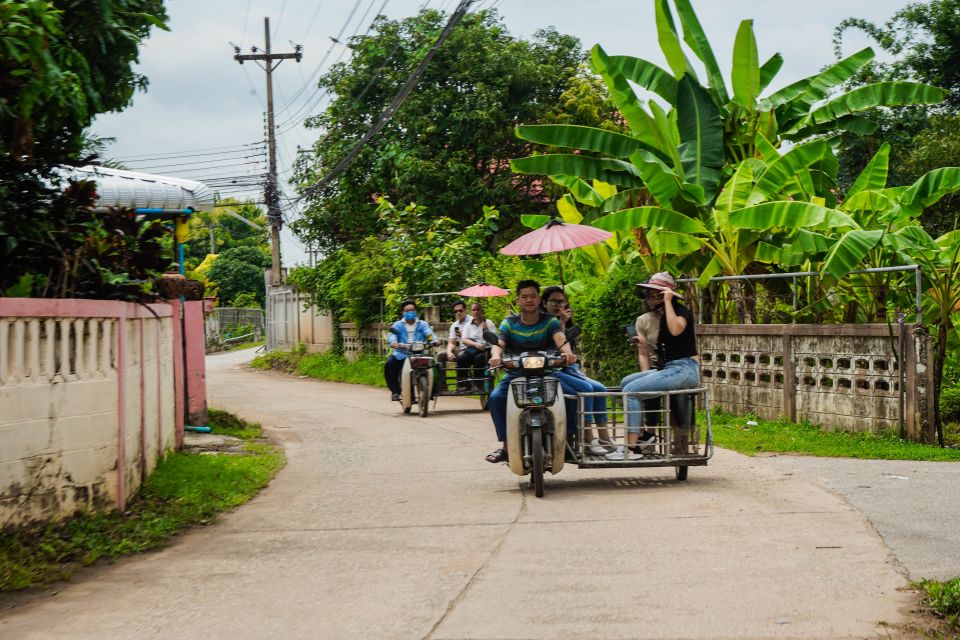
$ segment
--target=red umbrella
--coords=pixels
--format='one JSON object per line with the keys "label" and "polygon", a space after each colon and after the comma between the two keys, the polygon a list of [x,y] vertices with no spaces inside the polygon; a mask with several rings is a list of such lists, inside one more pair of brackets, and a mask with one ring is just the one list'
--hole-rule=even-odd
{"label": "red umbrella", "polygon": [[467,297],[493,297],[506,296],[510,294],[510,291],[485,283],[480,283],[480,284],[469,287],[459,291],[458,294]]}
{"label": "red umbrella", "polygon": [[[587,246],[609,239],[614,234],[592,226],[565,223],[556,219],[551,219],[546,225],[522,236],[501,249],[501,253],[508,255],[532,255],[557,252]],[[563,284],[562,264],[560,264],[560,277]],[[558,265],[561,259],[558,253]]]}

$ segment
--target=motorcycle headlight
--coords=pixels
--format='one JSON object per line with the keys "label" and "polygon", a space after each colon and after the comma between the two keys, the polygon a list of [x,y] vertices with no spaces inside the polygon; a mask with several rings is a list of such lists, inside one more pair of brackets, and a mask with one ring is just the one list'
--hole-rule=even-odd
{"label": "motorcycle headlight", "polygon": [[411,344],[410,352],[415,353],[421,353],[425,351],[425,347],[424,343],[420,342],[415,342]]}
{"label": "motorcycle headlight", "polygon": [[546,361],[545,357],[541,356],[526,356],[521,359],[522,367],[526,369],[541,369],[545,367]]}

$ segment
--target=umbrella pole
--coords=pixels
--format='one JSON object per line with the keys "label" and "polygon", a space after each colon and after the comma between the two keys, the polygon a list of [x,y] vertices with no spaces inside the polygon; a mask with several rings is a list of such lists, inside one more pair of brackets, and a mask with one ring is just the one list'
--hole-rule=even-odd
{"label": "umbrella pole", "polygon": [[559,251],[557,254],[558,262],[559,274],[561,282],[561,286],[565,288],[565,283],[563,273],[561,257]]}

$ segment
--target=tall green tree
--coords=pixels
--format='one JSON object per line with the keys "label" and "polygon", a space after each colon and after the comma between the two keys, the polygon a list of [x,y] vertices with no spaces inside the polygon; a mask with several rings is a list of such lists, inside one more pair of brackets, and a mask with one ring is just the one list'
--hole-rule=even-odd
{"label": "tall green tree", "polygon": [[[842,21],[835,30],[835,49],[839,58],[845,35],[854,30],[867,34],[887,55],[887,61],[868,64],[851,80],[850,85],[856,86],[875,81],[912,79],[942,87],[948,91],[943,103],[933,108],[911,107],[872,114],[878,126],[875,132],[863,136],[845,135],[841,139],[839,182],[845,190],[885,142],[890,144],[890,183],[908,185],[933,169],[954,164],[960,155],[960,137],[956,133],[957,119],[960,115],[960,0],[931,0],[909,4],[881,24],[854,17]],[[960,213],[960,203],[955,196],[948,196],[924,213],[921,222],[932,235],[937,236],[952,230]]]}
{"label": "tall green tree", "polygon": [[64,228],[64,207],[56,204],[61,190],[54,167],[82,161],[83,131],[98,113],[121,110],[129,105],[135,91],[145,89],[147,80],[133,69],[140,43],[146,38],[151,27],[165,28],[166,14],[162,0],[103,0],[95,3],[78,0],[10,0],[0,3],[0,212],[0,295],[28,275],[35,281],[34,293],[59,289],[44,282],[54,270],[62,274],[70,269],[56,263],[57,256],[73,254],[75,249],[62,245],[69,240],[61,235],[55,243],[50,237]]}
{"label": "tall green tree", "polygon": [[[308,241],[316,241],[322,249],[357,248],[362,239],[378,231],[376,197],[426,204],[431,212],[467,224],[481,217],[484,205],[496,204],[506,226],[517,226],[520,214],[544,211],[551,205],[547,193],[559,191],[539,179],[511,174],[509,159],[527,153],[530,145],[514,137],[513,128],[519,122],[539,122],[546,113],[564,112],[563,100],[569,101],[570,91],[588,93],[598,85],[572,86],[568,81],[584,58],[578,39],[549,29],[538,31],[529,42],[510,35],[494,12],[483,11],[466,15],[438,51],[412,93],[346,172],[322,189],[310,192],[307,210],[295,229]],[[295,175],[302,188],[308,186],[342,158],[383,111],[440,33],[446,20],[441,12],[426,9],[416,16],[396,21],[378,17],[370,35],[351,41],[352,60],[335,66],[318,84],[334,96],[329,108],[307,123],[321,133],[310,158],[304,155]],[[588,117],[595,126],[605,119],[600,98],[598,109],[583,114],[578,103],[569,104],[573,123]]]}

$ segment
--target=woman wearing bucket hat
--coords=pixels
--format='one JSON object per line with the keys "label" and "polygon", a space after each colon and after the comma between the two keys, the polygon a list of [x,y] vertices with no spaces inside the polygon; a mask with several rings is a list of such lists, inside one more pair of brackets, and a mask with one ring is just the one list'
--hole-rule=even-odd
{"label": "woman wearing bucket hat", "polygon": [[[678,300],[683,298],[677,293],[675,279],[667,271],[652,275],[647,282],[638,284],[638,289],[645,293],[647,307],[652,311],[660,311],[660,320],[657,347],[661,355],[661,369],[638,372],[625,377],[620,384],[623,391],[629,393],[659,391],[669,391],[697,387],[699,383],[699,370],[698,353],[692,312]],[[653,452],[656,439],[653,433],[641,430],[643,423],[643,401],[635,397],[629,397],[627,401],[627,447],[621,447],[606,456],[610,460],[636,459],[642,456],[632,450],[639,444],[641,452]]]}

